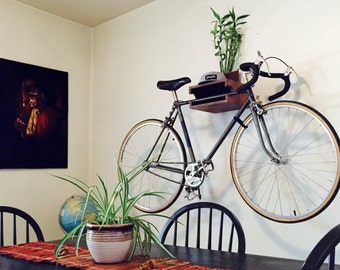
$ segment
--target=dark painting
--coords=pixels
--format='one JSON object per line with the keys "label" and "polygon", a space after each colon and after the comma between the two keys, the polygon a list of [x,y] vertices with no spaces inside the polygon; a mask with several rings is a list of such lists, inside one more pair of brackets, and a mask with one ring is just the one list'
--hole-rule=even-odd
{"label": "dark painting", "polygon": [[0,164],[0,168],[4,169],[17,168],[67,168],[68,130],[68,73],[66,72],[13,61],[4,59],[0,59]]}

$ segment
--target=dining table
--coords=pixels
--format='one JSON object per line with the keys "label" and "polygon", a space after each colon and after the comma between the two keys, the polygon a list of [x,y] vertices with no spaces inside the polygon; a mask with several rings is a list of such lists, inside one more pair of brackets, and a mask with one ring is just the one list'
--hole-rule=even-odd
{"label": "dining table", "polygon": [[[142,257],[138,254],[129,262],[124,262],[120,264],[107,265],[97,264],[90,258],[87,248],[83,246],[82,251],[87,254],[87,265],[75,264],[67,264],[77,260],[77,256],[81,257],[81,254],[76,255],[71,252],[61,260],[56,259],[53,253],[56,243],[52,241],[47,243],[43,242],[30,243],[13,246],[0,248],[0,270],[48,270],[77,269],[93,270],[110,269],[139,269],[143,270],[154,269],[175,269],[200,270],[207,269],[248,270],[299,270],[303,264],[302,260],[250,254],[240,254],[231,252],[194,248],[166,245],[167,249],[177,258],[175,259],[169,258],[168,254],[158,247],[153,246],[149,257]],[[47,252],[36,251],[34,256],[29,257],[29,253],[37,247]],[[336,269],[340,269],[337,264]]]}

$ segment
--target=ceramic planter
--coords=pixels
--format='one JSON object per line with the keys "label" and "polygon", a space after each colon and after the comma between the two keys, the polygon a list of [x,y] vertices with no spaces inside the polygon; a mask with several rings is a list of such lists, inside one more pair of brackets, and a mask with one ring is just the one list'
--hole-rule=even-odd
{"label": "ceramic planter", "polygon": [[116,263],[121,262],[127,259],[130,254],[133,242],[133,225],[131,222],[130,224],[108,225],[100,225],[88,224],[87,227],[86,240],[88,248],[95,262],[100,263]]}

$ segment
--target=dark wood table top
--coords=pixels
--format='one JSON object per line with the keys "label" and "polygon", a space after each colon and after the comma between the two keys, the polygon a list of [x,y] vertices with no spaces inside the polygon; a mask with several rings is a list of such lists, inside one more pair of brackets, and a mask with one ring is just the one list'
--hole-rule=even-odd
{"label": "dark wood table top", "polygon": [[[224,252],[202,249],[179,247],[171,246],[167,246],[170,252],[176,256],[180,261],[188,261],[192,264],[225,269],[240,270],[298,270],[303,266],[303,261],[299,260],[281,258],[248,254],[242,255],[236,253]],[[36,263],[10,257],[4,255],[0,255],[0,270],[57,270],[68,269],[66,267],[49,263]],[[162,249],[153,247],[151,257],[168,257]],[[335,268],[340,270],[340,265]]]}
{"label": "dark wood table top", "polygon": [[241,255],[237,253],[215,251],[213,250],[207,250],[191,248],[168,246],[168,248],[178,259],[183,260],[189,261],[194,264],[215,267],[239,270],[274,270],[288,270],[292,269],[299,270],[303,264],[303,261],[297,260],[280,258],[264,256],[254,255],[249,254]]}

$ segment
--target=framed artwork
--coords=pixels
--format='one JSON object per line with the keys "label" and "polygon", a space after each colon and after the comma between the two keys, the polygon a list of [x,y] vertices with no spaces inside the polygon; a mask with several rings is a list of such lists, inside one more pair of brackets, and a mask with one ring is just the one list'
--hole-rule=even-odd
{"label": "framed artwork", "polygon": [[67,168],[68,160],[67,156],[68,150],[68,73],[66,72],[0,58],[0,169],[21,169],[28,168],[32,169],[43,168]]}

